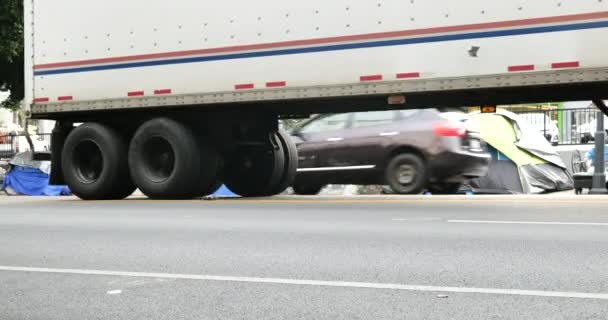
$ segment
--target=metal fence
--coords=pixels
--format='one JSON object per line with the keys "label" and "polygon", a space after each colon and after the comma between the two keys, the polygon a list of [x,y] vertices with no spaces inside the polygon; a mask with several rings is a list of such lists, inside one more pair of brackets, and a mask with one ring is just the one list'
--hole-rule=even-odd
{"label": "metal fence", "polygon": [[[552,143],[562,145],[567,145],[588,144],[593,143],[596,130],[596,120],[598,109],[592,108],[587,108],[583,109],[560,109],[544,110],[522,111],[513,111],[520,116],[521,120],[542,134]],[[604,120],[608,122],[608,116]]]}
{"label": "metal fence", "polygon": [[[8,135],[0,135],[0,159],[11,159],[17,153],[30,150],[30,147],[24,134],[10,134]],[[51,134],[32,134],[30,136],[34,145],[35,151],[50,151]]]}

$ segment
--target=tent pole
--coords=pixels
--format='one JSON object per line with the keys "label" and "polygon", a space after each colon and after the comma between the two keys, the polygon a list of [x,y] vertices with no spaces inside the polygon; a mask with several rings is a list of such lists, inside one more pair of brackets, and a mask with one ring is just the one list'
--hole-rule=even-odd
{"label": "tent pole", "polygon": [[604,112],[608,110],[603,100],[594,100],[593,102],[600,111],[597,112],[597,131],[595,137],[595,152],[594,167],[595,167],[592,184],[592,188],[589,193],[592,194],[607,194],[608,192],[606,185],[605,164],[605,156],[604,152],[605,146],[604,115]]}

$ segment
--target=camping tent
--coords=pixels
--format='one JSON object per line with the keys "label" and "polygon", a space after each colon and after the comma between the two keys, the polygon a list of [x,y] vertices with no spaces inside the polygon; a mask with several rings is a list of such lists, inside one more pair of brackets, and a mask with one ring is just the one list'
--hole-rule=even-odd
{"label": "camping tent", "polygon": [[71,191],[65,186],[49,186],[50,161],[32,161],[32,152],[28,151],[16,155],[10,162],[10,169],[5,177],[0,190],[6,190],[16,194],[36,196],[46,196],[69,195]]}
{"label": "camping tent", "polygon": [[573,189],[573,182],[565,164],[559,155],[540,133],[518,119],[517,115],[500,109],[496,114],[476,114],[471,117],[471,123],[479,128],[483,140],[488,144],[488,148],[492,156],[488,176],[472,180],[466,185],[466,189],[470,189],[479,192],[502,193],[540,193]]}

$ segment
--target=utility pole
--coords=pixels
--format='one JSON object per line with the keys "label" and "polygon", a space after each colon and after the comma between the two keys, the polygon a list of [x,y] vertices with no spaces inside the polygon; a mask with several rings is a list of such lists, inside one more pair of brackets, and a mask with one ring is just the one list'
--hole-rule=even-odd
{"label": "utility pole", "polygon": [[598,111],[596,120],[597,124],[597,131],[595,135],[595,153],[594,166],[595,168],[592,183],[592,188],[589,193],[592,194],[608,194],[608,190],[606,186],[605,161],[605,142],[604,119],[604,113],[608,111],[608,109],[603,100],[594,100],[593,102],[600,111]]}

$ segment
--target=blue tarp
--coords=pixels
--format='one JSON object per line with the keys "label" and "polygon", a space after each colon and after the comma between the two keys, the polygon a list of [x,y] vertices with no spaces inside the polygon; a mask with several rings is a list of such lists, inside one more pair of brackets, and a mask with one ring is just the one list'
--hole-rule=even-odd
{"label": "blue tarp", "polygon": [[48,184],[49,180],[49,175],[38,169],[18,166],[13,165],[5,177],[2,185],[2,189],[9,187],[19,194],[34,196],[49,196],[70,195],[71,193],[67,186],[51,186]]}
{"label": "blue tarp", "polygon": [[211,195],[214,197],[238,197],[238,195],[237,195],[230,190],[224,185],[222,185],[216,192]]}
{"label": "blue tarp", "polygon": [[[592,149],[587,152],[586,157],[589,160],[595,160],[595,147],[592,148]],[[606,145],[605,148],[605,161],[608,161],[608,145]]]}

